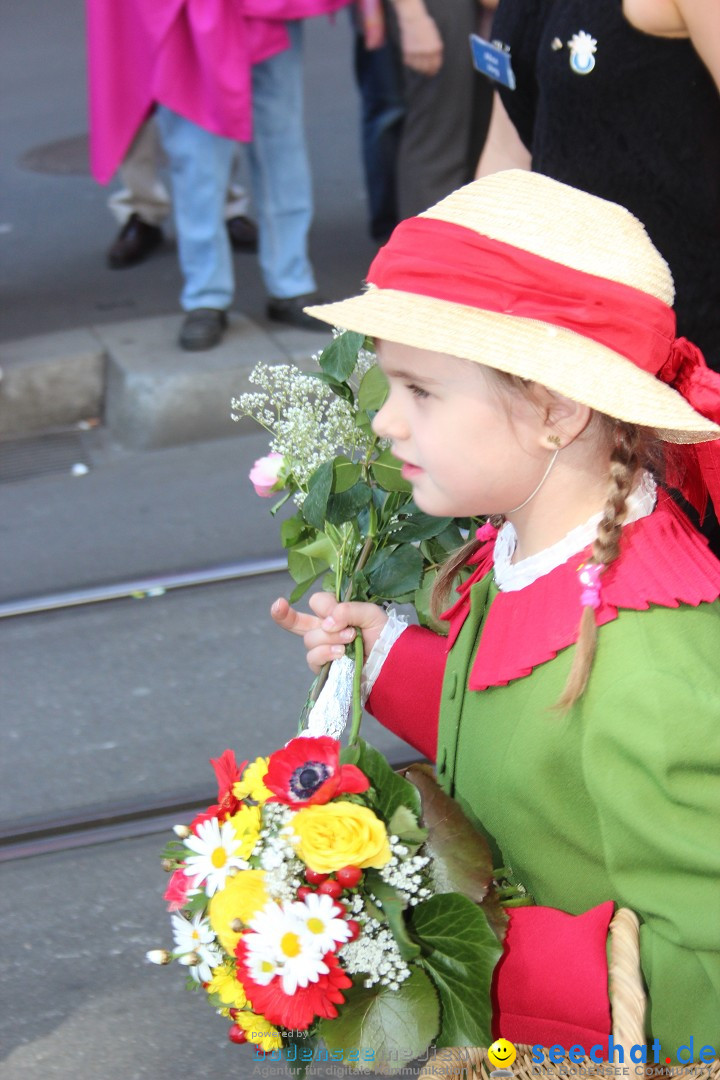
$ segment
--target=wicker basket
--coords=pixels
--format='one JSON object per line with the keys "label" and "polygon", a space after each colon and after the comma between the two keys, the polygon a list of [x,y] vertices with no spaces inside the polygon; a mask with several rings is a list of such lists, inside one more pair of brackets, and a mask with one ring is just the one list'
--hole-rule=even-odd
{"label": "wicker basket", "polygon": [[[654,1076],[691,1077],[695,1080],[720,1080],[720,1061],[692,1065],[667,1067],[632,1063],[629,1056],[629,1048],[646,1042],[644,1023],[646,1000],[639,962],[639,927],[636,915],[628,908],[619,908],[614,915],[609,928],[610,946],[609,978],[614,1045],[624,1047],[624,1063],[598,1063],[586,1058],[578,1064],[567,1057],[558,1063],[549,1062],[547,1051],[542,1065],[533,1062],[531,1046],[516,1044],[517,1056],[512,1068],[514,1080],[538,1080],[545,1076],[562,1076],[570,1078],[603,1077],[619,1077],[637,1080]],[[494,1068],[488,1060],[486,1048],[441,1048],[419,1073],[418,1080],[489,1080]]]}

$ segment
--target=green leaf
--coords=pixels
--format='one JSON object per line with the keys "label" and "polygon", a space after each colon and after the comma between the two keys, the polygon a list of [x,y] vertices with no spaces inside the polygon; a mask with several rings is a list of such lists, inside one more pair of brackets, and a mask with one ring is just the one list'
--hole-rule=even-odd
{"label": "green leaf", "polygon": [[502,950],[483,913],[470,899],[457,893],[450,893],[435,896],[411,909],[409,914],[411,927],[423,950],[423,965],[430,976],[440,997],[442,1012],[441,1030],[437,1039],[437,1046],[488,1046],[492,1043],[491,1024],[492,1012],[490,990],[493,971]]}
{"label": "green leaf", "polygon": [[406,805],[399,805],[393,813],[387,825],[388,833],[397,835],[401,841],[412,846],[421,844],[427,839],[428,831],[420,825],[416,816]]}
{"label": "green leaf", "polygon": [[372,430],[372,420],[368,412],[359,408],[354,415],[354,421],[355,427],[362,431],[366,435],[370,437],[374,434]]}
{"label": "green leaf", "polygon": [[324,372],[308,372],[310,376],[320,381],[329,386],[336,395],[346,400],[352,405],[354,404],[354,394],[352,388],[345,382],[340,381],[335,377]]}
{"label": "green leaf", "polygon": [[307,533],[307,528],[305,523],[297,513],[292,517],[283,521],[280,530],[281,541],[284,548],[290,548],[302,540]]}
{"label": "green leaf", "polygon": [[315,540],[293,549],[293,553],[304,558],[317,561],[318,559],[332,565],[335,560],[336,551],[334,545],[328,537],[321,533]]}
{"label": "green leaf", "polygon": [[354,370],[357,362],[357,355],[364,342],[364,335],[355,332],[347,331],[333,340],[329,346],[320,354],[318,361],[322,371],[341,382],[346,382]]}
{"label": "green leaf", "polygon": [[299,582],[292,591],[289,598],[289,602],[293,604],[300,600],[311,587],[317,581],[317,577],[313,577]]}
{"label": "green leaf", "polygon": [[[430,980],[422,970],[416,968],[397,990],[376,986],[368,989],[356,986],[344,992],[347,1005],[340,1008],[338,1018],[330,1020],[320,1019],[318,1033],[330,1050],[343,1053],[344,1064],[383,1075],[391,1075],[422,1054],[433,1040],[439,1028],[440,1009],[437,995]],[[357,1062],[349,1058],[351,1048],[360,1048],[367,1052],[369,1060]]]}
{"label": "green leaf", "polygon": [[[304,1080],[309,1066],[312,1062],[317,1041],[317,1036],[308,1034],[305,1038],[295,1038],[292,1034],[283,1032],[281,1036],[282,1046],[280,1054],[290,1073],[299,1080]],[[276,1052],[272,1053],[271,1060],[277,1060]]]}
{"label": "green leaf", "polygon": [[332,494],[328,500],[326,514],[327,521],[335,525],[339,525],[356,519],[360,511],[366,507],[371,501],[371,488],[366,484],[360,481],[348,490],[336,495]]}
{"label": "green leaf", "polygon": [[389,388],[388,381],[381,368],[376,364],[365,373],[359,387],[357,400],[359,408],[368,411],[378,411],[386,400]]}
{"label": "green leaf", "polygon": [[408,934],[404,916],[406,905],[393,886],[386,883],[377,871],[371,870],[366,870],[364,884],[365,888],[380,902],[383,914],[391,930],[401,955],[406,962],[410,962],[418,957],[420,953],[420,946],[411,940]]}
{"label": "green leaf", "polygon": [[416,787],[422,799],[421,822],[429,830],[424,850],[432,857],[437,889],[444,893],[461,893],[478,905],[482,904],[486,914],[498,938],[503,939],[507,918],[499,904],[493,884],[494,877],[492,854],[485,838],[464,814],[457,802],[444,793],[435,779],[431,767],[423,764],[413,764],[402,774]]}
{"label": "green leaf", "polygon": [[410,492],[413,488],[401,475],[402,463],[394,456],[390,450],[386,449],[380,453],[376,459],[371,463],[371,471],[377,483],[388,491]]}
{"label": "green leaf", "polygon": [[288,570],[293,580],[297,583],[313,581],[328,568],[329,562],[326,558],[305,554],[296,549],[291,549],[288,554]]}
{"label": "green leaf", "polygon": [[421,552],[415,547],[404,545],[395,549],[381,560],[367,576],[376,601],[382,601],[388,599],[396,599],[409,592],[414,592],[421,584],[424,562]]}
{"label": "green leaf", "polygon": [[360,738],[355,746],[344,748],[341,752],[340,759],[343,764],[354,764],[367,776],[374,790],[375,802],[379,814],[385,821],[389,821],[398,806],[407,806],[418,818],[422,809],[422,802],[416,786],[394,770],[385,757],[378,751]]}
{"label": "green leaf", "polygon": [[433,568],[425,571],[421,585],[416,592],[413,602],[421,625],[428,627],[437,632],[441,630],[442,626],[434,617],[431,610],[431,597],[433,588],[437,575],[437,569]]}
{"label": "green leaf", "polygon": [[333,461],[333,477],[332,490],[333,494],[339,494],[348,490],[359,480],[362,472],[362,468],[360,464],[352,461],[345,455],[338,455]]}
{"label": "green leaf", "polygon": [[310,477],[308,485],[309,489],[301,509],[302,515],[306,522],[322,531],[326,514],[327,503],[331,493],[333,478],[333,461],[326,461]]}
{"label": "green leaf", "polygon": [[407,516],[401,515],[402,526],[391,533],[392,542],[414,543],[437,536],[452,524],[452,518],[443,518],[433,517],[414,508]]}

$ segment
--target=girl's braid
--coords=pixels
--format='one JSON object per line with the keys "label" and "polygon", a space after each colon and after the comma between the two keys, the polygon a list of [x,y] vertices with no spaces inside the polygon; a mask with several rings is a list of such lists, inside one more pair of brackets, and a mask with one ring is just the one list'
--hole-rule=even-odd
{"label": "girl's braid", "polygon": [[[639,455],[642,439],[639,429],[634,425],[619,421],[615,423],[614,444],[610,460],[610,481],[607,499],[592,550],[592,562],[602,564],[605,570],[618,557],[622,524],[627,514],[627,498],[632,488],[640,459]],[[564,711],[570,708],[582,695],[587,685],[596,649],[597,639],[597,628],[594,608],[588,605],[583,608],[578,636],[572,663],[564,689],[555,706],[559,710]]]}

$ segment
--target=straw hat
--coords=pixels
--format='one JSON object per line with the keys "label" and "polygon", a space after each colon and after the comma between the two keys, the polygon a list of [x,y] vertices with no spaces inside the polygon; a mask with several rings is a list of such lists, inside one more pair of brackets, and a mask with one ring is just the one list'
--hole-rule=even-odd
{"label": "straw hat", "polygon": [[[674,288],[670,270],[649,239],[642,224],[626,209],[533,172],[515,170],[493,174],[459,189],[416,218],[400,224],[371,267],[366,292],[346,300],[304,309],[319,320],[374,337],[460,357],[538,382],[559,393],[615,418],[656,429],[663,440],[691,444],[720,438],[720,428],[655,373],[674,350]],[[505,268],[517,262],[529,264],[533,282],[529,306],[522,306],[528,271],[521,266],[522,283],[515,296]],[[694,350],[711,385],[705,387],[717,404],[710,412],[720,420],[720,395],[698,351]],[[587,306],[597,325],[591,332],[585,327],[582,301],[576,315],[577,301],[593,294]],[[627,324],[617,346],[614,335],[620,309],[628,309]],[[487,284],[496,248],[503,260],[495,283]],[[455,267],[463,262],[464,287],[455,289]],[[636,322],[649,345],[635,344]],[[653,350],[659,362],[635,355]],[[553,306],[557,297],[562,311],[556,315]],[[571,300],[566,304],[566,280]],[[645,326],[647,311],[652,327]]]}

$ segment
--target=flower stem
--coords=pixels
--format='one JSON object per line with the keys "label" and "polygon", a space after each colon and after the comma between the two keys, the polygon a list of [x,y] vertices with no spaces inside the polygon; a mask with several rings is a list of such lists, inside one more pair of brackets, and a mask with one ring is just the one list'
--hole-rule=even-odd
{"label": "flower stem", "polygon": [[362,634],[358,631],[354,643],[354,670],[352,704],[352,721],[349,742],[350,747],[355,745],[358,740],[363,710],[361,696],[361,685],[364,654]]}
{"label": "flower stem", "polygon": [[[310,711],[316,702],[328,678],[332,660],[323,666],[313,682],[307,699],[300,716],[298,727],[298,734],[305,728]],[[366,539],[355,567],[354,572],[362,570],[373,550],[375,537],[370,535]],[[358,683],[358,701],[359,695],[360,676],[357,670],[357,657],[359,652],[360,660],[360,673],[362,668],[363,659],[362,642],[362,634],[358,631],[355,641],[356,667],[355,679]],[[354,582],[351,574],[343,600],[348,602],[352,596]],[[353,731],[357,725],[355,733],[355,740],[358,735],[362,709],[356,725],[355,713],[353,710]]]}

